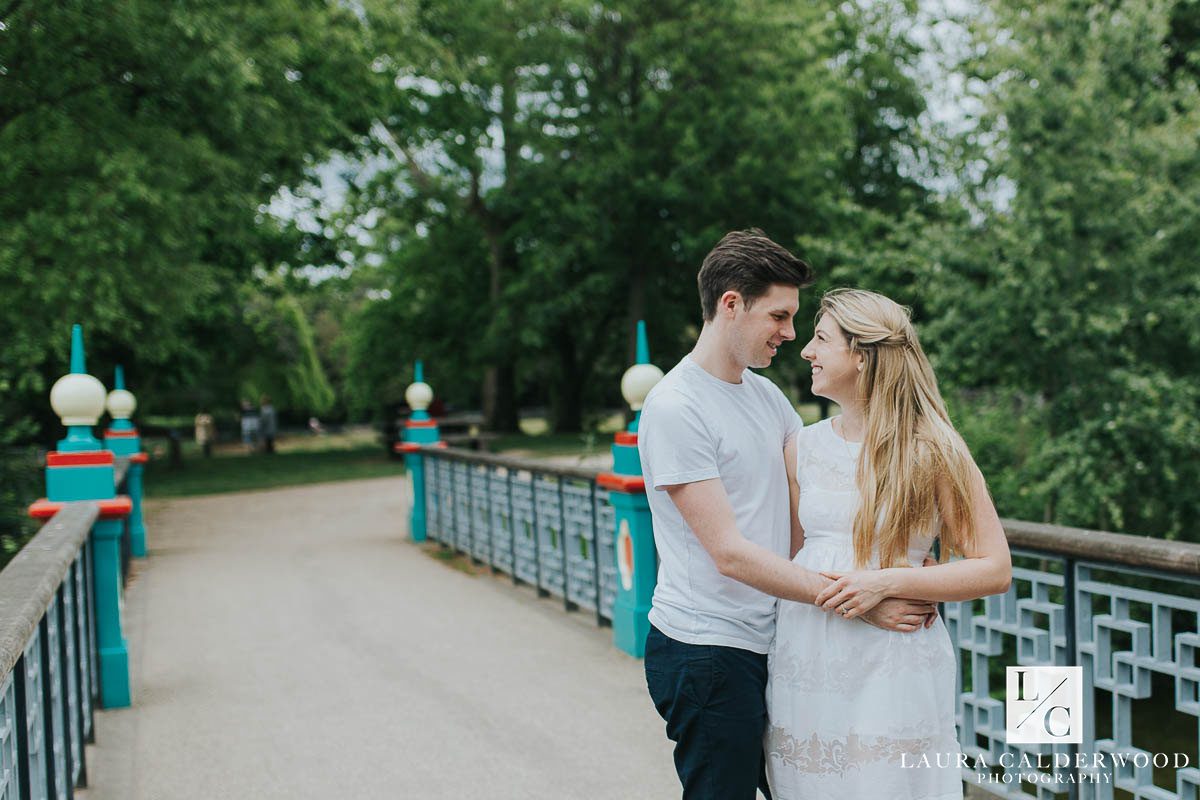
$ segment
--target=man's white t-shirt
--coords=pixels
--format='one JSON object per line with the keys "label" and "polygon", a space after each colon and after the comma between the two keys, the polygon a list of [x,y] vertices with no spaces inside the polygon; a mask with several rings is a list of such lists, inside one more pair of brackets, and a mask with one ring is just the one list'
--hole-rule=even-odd
{"label": "man's white t-shirt", "polygon": [[768,379],[745,369],[738,385],[714,377],[686,355],[649,393],[643,407],[638,429],[640,462],[646,482],[660,564],[649,621],[670,638],[692,644],[729,646],[766,654],[774,634],[776,598],[719,573],[712,559],[688,526],[665,490],[668,486],[720,478],[732,507],[738,528],[746,538],[786,558],[790,547],[790,503],[783,448],[799,431],[803,423],[783,392]]}

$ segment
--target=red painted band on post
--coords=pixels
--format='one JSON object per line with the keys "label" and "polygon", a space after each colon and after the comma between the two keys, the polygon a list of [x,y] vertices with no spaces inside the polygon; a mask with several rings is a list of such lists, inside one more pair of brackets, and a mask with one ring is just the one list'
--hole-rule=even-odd
{"label": "red painted band on post", "polygon": [[46,499],[42,498],[30,505],[27,511],[31,517],[37,519],[45,519],[51,517],[63,507],[64,503],[52,503]]}
{"label": "red painted band on post", "polygon": [[54,451],[47,454],[47,467],[91,466],[102,465],[112,465],[114,461],[114,454],[110,451],[60,452]]}
{"label": "red painted band on post", "polygon": [[149,454],[145,452],[139,452],[129,456],[130,463],[142,464],[147,463],[149,459]]}
{"label": "red painted band on post", "polygon": [[430,447],[445,448],[449,446],[444,440],[431,443],[397,442],[393,446],[393,452],[411,453],[420,451],[423,447]]}
{"label": "red painted band on post", "polygon": [[406,427],[413,428],[432,428],[437,426],[436,420],[431,419],[426,420],[410,420],[406,422]]}
{"label": "red painted band on post", "polygon": [[637,446],[638,442],[638,437],[637,433],[629,432],[617,432],[615,435],[615,444],[620,445]]}
{"label": "red painted band on post", "polygon": [[[108,519],[126,517],[132,512],[132,500],[127,496],[119,496],[114,498],[95,501],[99,504],[101,518]],[[43,497],[29,506],[28,512],[34,519],[47,519],[53,516],[67,504],[65,502],[57,501],[52,502]]]}
{"label": "red painted band on post", "polygon": [[132,501],[130,497],[126,496],[119,496],[112,499],[99,501],[101,516],[103,518],[115,518],[127,516],[132,512]]}
{"label": "red painted band on post", "polygon": [[619,475],[611,473],[602,473],[597,476],[596,481],[599,487],[631,494],[645,492],[645,482],[642,476]]}
{"label": "red painted band on post", "polygon": [[139,436],[137,429],[128,429],[118,430],[108,429],[105,433],[105,438],[135,438]]}

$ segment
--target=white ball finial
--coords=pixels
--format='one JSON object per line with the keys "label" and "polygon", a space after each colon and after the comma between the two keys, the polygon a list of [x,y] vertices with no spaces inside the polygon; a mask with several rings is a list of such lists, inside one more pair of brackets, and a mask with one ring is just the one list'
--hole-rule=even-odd
{"label": "white ball finial", "polygon": [[103,384],[96,378],[88,374],[80,373],[70,373],[59,378],[52,387],[50,394],[51,405],[66,427],[77,426],[95,426],[105,409],[106,396]]}
{"label": "white ball finial", "polygon": [[129,390],[117,389],[108,393],[106,406],[109,413],[114,420],[131,418],[137,406],[136,397]]}
{"label": "white ball finial", "polygon": [[406,401],[413,411],[423,411],[427,410],[431,403],[433,398],[433,390],[427,383],[420,381],[412,384],[406,389],[405,396]]}
{"label": "white ball finial", "polygon": [[640,411],[647,395],[650,391],[663,377],[663,371],[653,364],[645,363],[632,365],[624,374],[621,381],[621,392],[633,411]]}

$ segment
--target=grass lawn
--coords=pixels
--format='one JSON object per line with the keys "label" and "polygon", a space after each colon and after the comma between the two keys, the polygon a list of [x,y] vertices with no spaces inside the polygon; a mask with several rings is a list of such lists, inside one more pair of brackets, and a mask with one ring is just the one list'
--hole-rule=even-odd
{"label": "grass lawn", "polygon": [[[816,403],[807,403],[797,406],[797,410],[806,426],[820,421],[820,406]],[[830,416],[835,416],[839,414],[841,409],[835,404],[830,409]]]}
{"label": "grass lawn", "polygon": [[345,433],[314,437],[300,435],[279,439],[276,454],[248,453],[239,445],[226,445],[217,449],[212,457],[206,459],[192,443],[184,443],[182,468],[171,468],[166,456],[166,446],[163,440],[147,440],[144,447],[155,456],[147,465],[144,481],[146,497],[177,497],[259,489],[331,481],[361,479],[403,474],[404,469],[402,460],[389,458],[371,430],[353,429]]}
{"label": "grass lawn", "polygon": [[[168,462],[166,439],[146,439],[143,446],[153,457],[148,464],[144,483],[147,497],[177,497],[270,488],[330,481],[361,479],[403,474],[403,461],[388,458],[375,430],[367,426],[360,426],[316,437],[300,433],[280,437],[275,454],[250,453],[238,442],[221,443],[210,458],[205,458],[193,442],[187,439],[182,443],[183,465],[173,469]],[[501,436],[491,442],[492,452],[521,457],[572,456],[600,456],[609,454],[613,433],[622,429],[622,415],[614,414],[602,419],[598,432],[557,434],[549,432],[544,419],[531,417],[521,420],[521,433]],[[807,425],[818,419],[817,405],[810,404],[798,408]]]}
{"label": "grass lawn", "polygon": [[572,455],[592,455],[603,452],[608,452],[613,440],[613,433],[574,433],[556,434],[548,433],[532,434],[523,433],[501,435],[490,443],[490,452],[518,457],[530,457]]}
{"label": "grass lawn", "polygon": [[[609,452],[614,433],[623,429],[623,418],[619,413],[602,419],[597,433],[571,433],[557,434],[548,432],[546,421],[540,418],[523,418],[520,423],[521,433],[500,436],[491,443],[492,452],[517,456],[547,456],[576,455],[585,456]],[[798,406],[797,410],[806,426],[821,420],[819,407],[815,402]],[[834,405],[829,413],[836,415],[840,410]]]}

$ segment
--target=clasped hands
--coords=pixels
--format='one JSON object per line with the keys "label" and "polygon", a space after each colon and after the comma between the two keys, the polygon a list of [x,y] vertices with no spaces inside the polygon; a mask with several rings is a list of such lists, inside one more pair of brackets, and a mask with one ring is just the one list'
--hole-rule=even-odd
{"label": "clasped hands", "polygon": [[[831,581],[815,598],[814,605],[848,619],[862,618],[865,622],[883,629],[906,632],[914,631],[921,627],[930,627],[938,616],[934,603],[891,597],[887,577],[884,570],[858,570],[849,572],[821,572],[820,574]],[[937,564],[932,558],[927,558],[923,566]]]}

